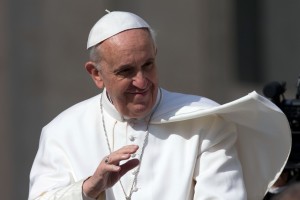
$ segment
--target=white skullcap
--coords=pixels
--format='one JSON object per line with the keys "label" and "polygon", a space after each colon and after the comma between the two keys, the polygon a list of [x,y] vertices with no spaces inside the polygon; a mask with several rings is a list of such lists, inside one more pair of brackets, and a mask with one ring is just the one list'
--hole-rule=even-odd
{"label": "white skullcap", "polygon": [[114,12],[110,12],[101,18],[92,28],[89,34],[89,35],[87,43],[87,49],[113,36],[123,31],[131,29],[142,28],[150,28],[150,26],[143,19],[136,15],[132,13],[119,11],[112,11]]}

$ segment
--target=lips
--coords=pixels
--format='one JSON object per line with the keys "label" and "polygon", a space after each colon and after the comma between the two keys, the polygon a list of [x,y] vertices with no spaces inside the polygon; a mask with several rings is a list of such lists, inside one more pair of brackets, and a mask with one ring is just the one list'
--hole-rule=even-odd
{"label": "lips", "polygon": [[128,91],[129,94],[139,94],[144,95],[148,92],[150,91],[151,85],[150,83],[145,89],[141,90],[137,89],[139,88],[135,88],[133,89]]}

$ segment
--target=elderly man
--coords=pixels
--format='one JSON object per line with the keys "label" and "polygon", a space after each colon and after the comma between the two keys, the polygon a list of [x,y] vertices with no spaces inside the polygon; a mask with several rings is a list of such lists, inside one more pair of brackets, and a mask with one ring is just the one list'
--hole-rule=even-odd
{"label": "elderly man", "polygon": [[[113,200],[130,199],[143,200],[152,199],[156,200],[245,199],[262,198],[270,181],[272,181],[283,166],[289,151],[289,139],[283,136],[286,145],[276,161],[271,163],[270,174],[261,178],[262,185],[254,186],[253,181],[247,167],[248,158],[252,159],[246,147],[240,151],[240,145],[238,131],[243,131],[235,121],[226,118],[227,110],[224,115],[217,113],[225,110],[219,109],[217,103],[203,97],[168,92],[158,86],[156,59],[157,50],[153,32],[148,24],[141,18],[131,13],[125,12],[110,12],[98,21],[91,30],[87,46],[90,51],[90,60],[86,63],[85,67],[98,88],[104,90],[101,94],[80,103],[66,110],[43,128],[39,149],[34,162],[30,176],[30,190],[29,199],[104,199]],[[275,108],[276,116],[280,115],[277,121],[283,121],[282,126],[287,129],[285,118]],[[255,166],[267,163],[260,157],[253,161]],[[241,163],[240,159],[245,154],[243,160],[246,164]],[[262,155],[269,154],[267,149]],[[259,150],[267,148],[257,146]],[[248,190],[249,185],[255,189]],[[262,174],[258,169],[258,177]],[[254,149],[254,156],[258,155]],[[275,134],[280,135],[275,129]],[[249,110],[255,110],[252,106]]]}

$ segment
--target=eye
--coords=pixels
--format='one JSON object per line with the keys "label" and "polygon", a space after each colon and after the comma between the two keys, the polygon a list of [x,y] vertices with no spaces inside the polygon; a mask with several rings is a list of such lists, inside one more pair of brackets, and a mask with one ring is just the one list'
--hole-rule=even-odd
{"label": "eye", "polygon": [[148,71],[152,69],[154,65],[154,62],[152,61],[148,61],[150,62],[146,62],[143,66],[143,70]]}
{"label": "eye", "polygon": [[125,68],[123,68],[115,72],[116,75],[119,76],[126,77],[130,76],[134,74],[134,72],[133,68],[127,67]]}

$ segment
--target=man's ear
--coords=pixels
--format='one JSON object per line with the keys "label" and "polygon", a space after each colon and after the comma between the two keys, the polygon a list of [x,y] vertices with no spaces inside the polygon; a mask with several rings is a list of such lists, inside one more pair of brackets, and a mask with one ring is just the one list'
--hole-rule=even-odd
{"label": "man's ear", "polygon": [[85,64],[85,68],[87,71],[91,76],[94,82],[99,89],[103,89],[104,85],[102,77],[94,62],[89,61]]}

